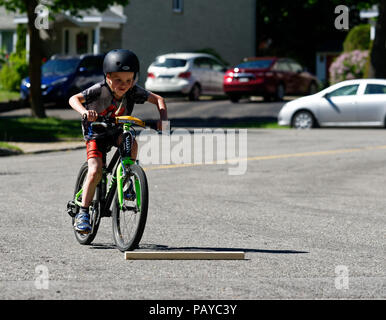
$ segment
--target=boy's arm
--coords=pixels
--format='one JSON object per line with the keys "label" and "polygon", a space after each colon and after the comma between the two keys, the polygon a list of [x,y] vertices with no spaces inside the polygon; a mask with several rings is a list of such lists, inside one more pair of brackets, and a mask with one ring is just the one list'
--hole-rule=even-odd
{"label": "boy's arm", "polygon": [[163,97],[162,97],[151,92],[149,92],[148,100],[147,101],[151,103],[156,105],[160,115],[160,119],[157,123],[157,126],[158,130],[162,130],[162,121],[168,121],[168,118],[166,105]]}
{"label": "boy's arm", "polygon": [[97,119],[98,115],[96,111],[94,110],[88,110],[82,105],[85,101],[85,99],[82,93],[79,93],[74,95],[69,99],[69,103],[72,108],[83,116],[83,114],[87,114],[87,119],[90,121],[94,121]]}

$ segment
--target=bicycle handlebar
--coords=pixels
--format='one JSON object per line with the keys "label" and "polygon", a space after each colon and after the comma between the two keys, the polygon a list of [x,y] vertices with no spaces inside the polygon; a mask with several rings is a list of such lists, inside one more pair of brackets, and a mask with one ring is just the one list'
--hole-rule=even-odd
{"label": "bicycle handlebar", "polygon": [[[104,127],[105,128],[109,127],[109,125],[117,123],[115,119],[111,119],[107,117],[103,116],[98,116],[97,121],[94,121],[90,124],[92,127],[100,125]],[[157,125],[157,121],[155,120],[150,120],[146,122],[146,127],[147,127],[156,131],[157,131],[158,134],[162,134],[162,130],[159,130]],[[87,120],[87,114],[83,114],[82,116],[82,120],[84,121]]]}

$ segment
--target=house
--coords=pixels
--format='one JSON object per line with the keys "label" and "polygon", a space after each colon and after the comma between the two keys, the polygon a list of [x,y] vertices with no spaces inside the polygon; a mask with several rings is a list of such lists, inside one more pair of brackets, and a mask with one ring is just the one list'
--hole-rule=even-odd
{"label": "house", "polygon": [[16,26],[13,22],[14,15],[6,12],[5,8],[1,7],[0,8],[0,52],[6,54],[8,54],[16,50]]}
{"label": "house", "polygon": [[[256,0],[243,0],[241,5],[239,1],[229,0],[196,0],[192,1],[176,0],[130,0],[130,4],[123,8],[119,6],[112,6],[102,14],[94,9],[81,12],[81,18],[72,16],[67,12],[55,15],[54,20],[49,22],[48,29],[40,29],[40,35],[44,42],[43,53],[47,58],[54,54],[104,53],[114,48],[124,48],[133,50],[139,56],[141,63],[140,83],[144,83],[146,76],[146,69],[157,55],[171,52],[194,51],[205,49],[210,49],[216,52],[231,65],[238,63],[246,56],[256,55]],[[9,49],[14,48],[16,24],[27,24],[27,15],[16,15],[0,14],[0,31]],[[29,42],[27,38],[27,51]]]}
{"label": "house", "polygon": [[[79,12],[81,17],[76,17],[72,16],[67,12],[56,14],[54,20],[49,21],[48,29],[40,28],[40,36],[44,42],[43,49],[43,56],[48,58],[55,54],[72,55],[88,53],[92,53],[97,54],[101,52],[106,52],[110,50],[122,46],[121,37],[122,25],[126,22],[126,18],[123,14],[123,9],[119,6],[113,6],[101,13],[93,9]],[[14,24],[27,24],[27,19],[26,15],[15,16],[13,20]],[[27,52],[29,47],[28,34],[27,36]]]}
{"label": "house", "polygon": [[130,48],[139,55],[141,62],[141,80],[144,81],[146,76],[146,69],[156,56],[172,52],[190,52],[209,48],[215,51],[230,65],[234,65],[238,63],[245,57],[256,55],[256,0],[245,0],[241,1],[229,0],[196,0],[192,1],[174,0],[130,0],[130,4],[123,9],[128,21],[123,25],[122,42],[124,48]]}

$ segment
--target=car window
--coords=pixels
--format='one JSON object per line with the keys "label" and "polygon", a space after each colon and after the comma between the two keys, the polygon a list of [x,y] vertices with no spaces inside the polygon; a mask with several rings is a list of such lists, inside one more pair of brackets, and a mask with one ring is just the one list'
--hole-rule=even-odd
{"label": "car window", "polygon": [[216,71],[221,72],[223,71],[225,67],[218,62],[214,60],[212,60],[212,69]]}
{"label": "car window", "polygon": [[365,94],[386,94],[386,85],[374,84],[367,84],[365,92]]}
{"label": "car window", "polygon": [[237,68],[252,68],[261,69],[270,67],[273,61],[273,60],[268,59],[266,60],[261,60],[247,61],[240,64],[235,67]]}
{"label": "car window", "polygon": [[280,71],[292,71],[292,70],[288,64],[288,63],[283,61],[279,61],[274,65],[273,70]]}
{"label": "car window", "polygon": [[202,58],[196,58],[194,61],[194,66],[198,68],[203,68],[210,69],[211,67],[211,59],[204,57],[200,57]]}
{"label": "car window", "polygon": [[86,68],[86,71],[91,73],[95,73],[100,72],[103,70],[103,59],[98,57],[87,57],[82,60],[79,67],[82,67]]}
{"label": "car window", "polygon": [[350,85],[344,86],[333,91],[328,94],[329,97],[340,96],[344,96],[355,95],[357,92],[359,85],[360,84],[355,84],[357,85]]}
{"label": "car window", "polygon": [[79,61],[78,59],[65,59],[61,60],[50,60],[45,63],[42,67],[42,76],[61,76],[70,74],[75,72],[76,69],[78,65]]}
{"label": "car window", "polygon": [[303,70],[303,68],[298,63],[292,62],[290,64],[290,68],[291,68],[293,72],[302,72]]}
{"label": "car window", "polygon": [[174,68],[183,67],[186,65],[187,61],[188,60],[182,59],[173,58],[169,58],[159,57],[153,64],[153,66],[159,67]]}

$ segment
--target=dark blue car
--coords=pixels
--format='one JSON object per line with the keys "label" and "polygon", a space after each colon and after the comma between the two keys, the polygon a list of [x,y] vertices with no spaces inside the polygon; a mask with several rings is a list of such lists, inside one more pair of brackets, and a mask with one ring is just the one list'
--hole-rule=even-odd
{"label": "dark blue car", "polygon": [[[104,55],[83,55],[79,56],[54,56],[42,65],[42,73],[41,84],[43,103],[46,105],[67,106],[68,100],[71,96],[96,83],[103,80],[103,61]],[[29,92],[30,82],[29,77],[22,80],[20,92],[21,94],[21,99],[27,102],[29,97]]]}

